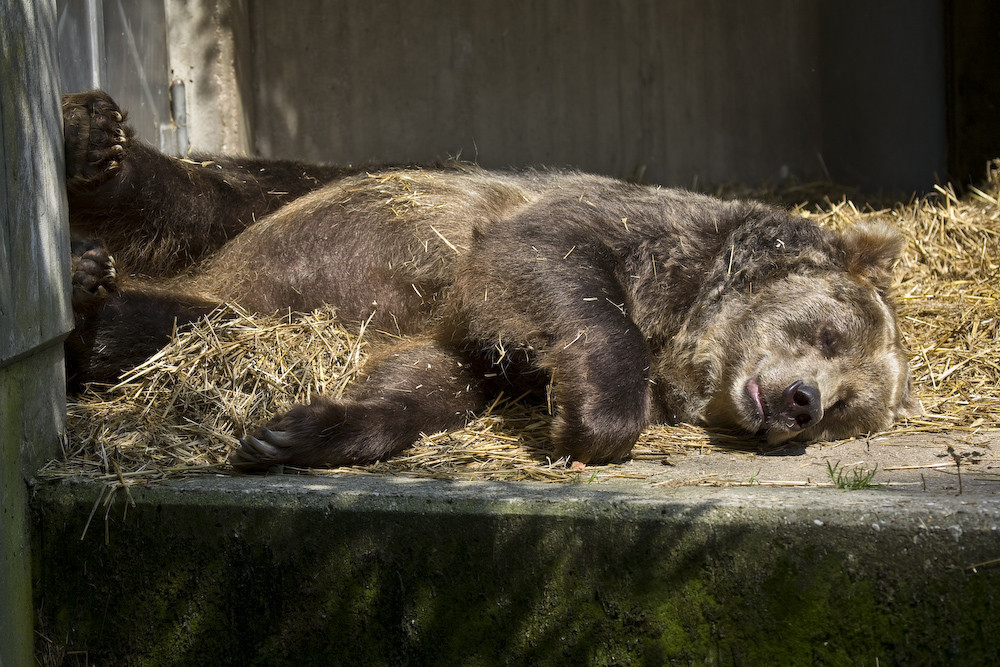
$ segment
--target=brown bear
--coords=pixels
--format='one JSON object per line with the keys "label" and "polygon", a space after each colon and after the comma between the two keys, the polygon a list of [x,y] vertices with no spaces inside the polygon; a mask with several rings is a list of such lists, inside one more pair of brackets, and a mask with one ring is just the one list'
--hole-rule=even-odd
{"label": "brown bear", "polygon": [[230,461],[241,470],[260,470],[279,463],[322,467],[369,462],[392,456],[424,434],[453,427],[488,405],[502,391],[551,401],[555,415],[552,435],[557,453],[587,464],[621,460],[649,424],[683,421],[756,433],[771,443],[844,437],[882,429],[919,406],[910,393],[909,371],[888,292],[902,238],[889,227],[867,225],[839,234],[775,207],[565,171],[492,172],[465,163],[433,167],[333,167],[237,157],[170,158],[136,141],[109,96],[97,91],[64,98],[70,223],[75,237],[74,292],[77,326],[67,343],[68,364],[76,382],[110,381],[161,347],[176,323],[191,321],[226,301],[255,312],[304,311],[332,303],[342,319],[405,338],[382,348],[342,400],[320,399],[293,409],[242,442]]}

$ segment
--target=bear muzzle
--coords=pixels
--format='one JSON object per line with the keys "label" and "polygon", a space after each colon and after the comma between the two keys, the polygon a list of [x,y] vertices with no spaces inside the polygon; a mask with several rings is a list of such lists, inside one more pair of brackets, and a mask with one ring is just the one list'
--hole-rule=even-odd
{"label": "bear muzzle", "polygon": [[756,378],[751,378],[747,383],[745,389],[757,413],[761,426],[760,430],[767,433],[770,440],[779,441],[817,424],[823,417],[822,397],[819,388],[812,384],[803,380],[797,380],[785,388],[778,399],[769,401]]}

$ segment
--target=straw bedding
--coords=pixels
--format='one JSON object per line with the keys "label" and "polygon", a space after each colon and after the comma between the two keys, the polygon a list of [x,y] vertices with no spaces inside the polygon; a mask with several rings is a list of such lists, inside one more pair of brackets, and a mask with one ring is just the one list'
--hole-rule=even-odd
{"label": "straw bedding", "polygon": [[[176,333],[170,344],[111,389],[70,399],[63,457],[43,467],[40,477],[88,476],[116,487],[186,475],[232,473],[225,461],[241,436],[278,412],[318,394],[339,395],[355,375],[374,332],[343,328],[328,308],[297,318],[253,315],[232,308]],[[916,390],[927,414],[894,427],[893,432],[972,430],[1000,427],[1000,346],[998,342],[998,265],[1000,261],[1000,161],[993,164],[983,185],[958,198],[951,187],[939,187],[934,194],[889,206],[859,205],[846,196],[833,197],[812,185],[740,194],[796,202],[795,211],[833,228],[876,217],[889,220],[907,235],[909,244],[897,270],[901,326],[910,352]],[[387,462],[328,471],[341,474],[406,474],[457,479],[568,481],[581,475],[555,460],[546,436],[550,419],[544,408],[528,409],[514,397],[503,397],[463,429],[423,436],[417,444]],[[731,446],[755,449],[759,444],[734,434],[708,433],[692,426],[650,428],[633,451],[634,458],[667,460],[691,451]],[[634,475],[619,466],[600,467],[599,476]],[[302,472],[286,467],[284,473]]]}

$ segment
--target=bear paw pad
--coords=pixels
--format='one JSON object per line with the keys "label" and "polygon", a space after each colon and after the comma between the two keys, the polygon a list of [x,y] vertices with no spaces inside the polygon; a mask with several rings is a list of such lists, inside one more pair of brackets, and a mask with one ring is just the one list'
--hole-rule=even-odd
{"label": "bear paw pad", "polygon": [[99,241],[79,241],[72,244],[72,262],[71,266],[74,309],[80,311],[104,300],[117,289],[117,273],[113,257]]}
{"label": "bear paw pad", "polygon": [[66,175],[72,185],[104,181],[120,172],[129,145],[134,134],[131,128],[125,124],[126,115],[109,96],[101,91],[67,95],[63,96],[63,112],[65,139]]}

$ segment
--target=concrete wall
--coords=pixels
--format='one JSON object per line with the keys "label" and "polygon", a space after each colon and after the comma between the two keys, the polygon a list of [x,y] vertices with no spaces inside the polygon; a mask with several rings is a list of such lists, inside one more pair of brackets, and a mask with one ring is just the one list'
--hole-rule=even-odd
{"label": "concrete wall", "polygon": [[824,159],[831,175],[840,182],[907,192],[947,180],[944,8],[939,0],[826,0],[820,3],[820,68]]}
{"label": "concrete wall", "polygon": [[[190,144],[202,152],[241,152],[333,162],[427,162],[456,155],[492,167],[543,165],[574,168],[667,184],[777,181],[791,174],[803,179],[826,177],[871,190],[927,189],[947,173],[945,20],[949,14],[943,0],[888,0],[874,5],[858,0],[759,0],[751,4],[714,0],[379,0],[296,0],[290,4],[253,0],[89,0],[83,4],[60,0],[68,15],[85,5],[100,8],[105,42],[102,85],[126,104],[146,141],[170,149],[170,125],[161,109],[171,80],[185,82]],[[63,39],[64,62],[87,52],[84,38]]]}
{"label": "concrete wall", "polygon": [[1000,571],[995,561],[1000,501],[993,497],[879,491],[785,488],[672,489],[641,484],[558,484],[453,482],[395,477],[206,477],[121,491],[89,518],[105,488],[85,481],[42,484],[38,493],[39,597],[46,601],[40,617],[47,653],[84,652],[92,665],[202,665],[996,665]]}
{"label": "concrete wall", "polygon": [[820,172],[821,131],[817,3],[794,0],[764,0],[752,3],[640,0],[609,2],[605,0],[510,0],[358,3],[302,0],[292,13],[277,3],[250,1],[253,58],[255,149],[266,155],[333,160],[423,161],[455,154],[490,167],[544,164],[626,176],[642,172],[649,181],[667,183],[776,180],[787,171],[809,175]]}
{"label": "concrete wall", "polygon": [[[253,75],[249,70],[252,63],[251,52],[246,40],[250,33],[246,0],[163,0],[166,8],[170,79],[184,82],[187,112],[190,122],[187,127],[190,143],[197,150],[231,153],[251,153],[253,148],[248,115],[250,108],[243,100],[248,97]],[[291,4],[278,3],[284,5],[286,14]]]}
{"label": "concrete wall", "polygon": [[0,665],[32,665],[32,610],[26,478],[45,460],[56,454],[65,419],[65,384],[61,340],[72,324],[68,304],[68,235],[65,227],[66,209],[62,178],[62,131],[59,105],[55,40],[56,13],[53,0],[12,0],[0,12],[0,163],[0,424]]}
{"label": "concrete wall", "polygon": [[944,13],[941,0],[890,0],[882,3],[781,0],[740,3],[694,0],[550,0],[504,0],[364,3],[299,0],[293,9],[260,0],[246,0],[249,36],[234,39],[237,46],[238,77],[251,81],[252,97],[241,95],[255,151],[265,155],[333,161],[422,162],[456,154],[489,167],[537,165],[565,166],[668,184],[777,181],[789,174],[808,179],[828,176],[849,185],[906,192],[925,189],[947,176]]}

